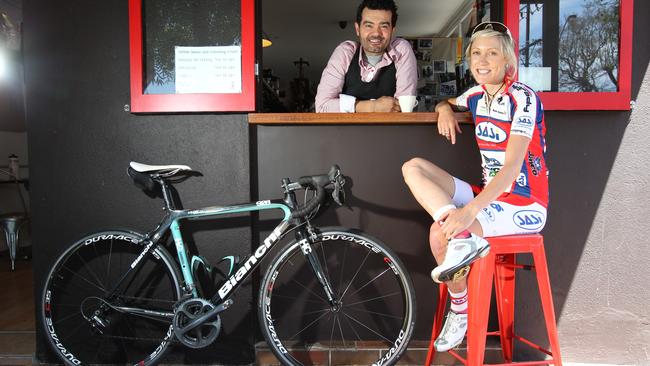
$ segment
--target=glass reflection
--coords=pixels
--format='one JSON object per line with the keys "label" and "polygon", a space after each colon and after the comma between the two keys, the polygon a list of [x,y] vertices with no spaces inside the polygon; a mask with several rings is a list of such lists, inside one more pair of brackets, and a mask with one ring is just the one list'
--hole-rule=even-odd
{"label": "glass reflection", "polygon": [[522,0],[520,5],[519,54],[520,80],[541,91],[580,92],[614,92],[618,90],[619,28],[619,0]]}
{"label": "glass reflection", "polygon": [[221,0],[143,0],[142,4],[143,18],[143,68],[143,84],[144,94],[172,94],[176,93],[175,76],[175,46],[225,46],[241,44],[241,1]]}

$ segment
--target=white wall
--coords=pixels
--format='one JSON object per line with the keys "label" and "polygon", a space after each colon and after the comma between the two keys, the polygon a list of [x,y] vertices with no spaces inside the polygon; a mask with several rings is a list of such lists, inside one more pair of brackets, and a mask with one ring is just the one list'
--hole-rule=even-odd
{"label": "white wall", "polygon": [[650,69],[646,69],[645,76],[613,166],[592,226],[559,322],[560,342],[565,361],[639,365],[650,365],[650,312],[647,307],[650,302],[650,272],[648,268],[650,207],[647,190],[650,179],[650,172],[647,168],[650,151],[647,117],[650,113]]}

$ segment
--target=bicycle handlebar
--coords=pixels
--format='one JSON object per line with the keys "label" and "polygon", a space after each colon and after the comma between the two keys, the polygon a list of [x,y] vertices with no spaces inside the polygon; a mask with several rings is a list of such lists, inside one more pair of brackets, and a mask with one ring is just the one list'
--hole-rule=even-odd
{"label": "bicycle handlebar", "polygon": [[326,196],[326,187],[330,185],[334,185],[333,198],[339,205],[343,204],[343,199],[342,188],[345,183],[345,180],[338,165],[333,165],[328,174],[309,176],[304,176],[298,179],[298,182],[302,188],[310,187],[316,189],[316,195],[308,201],[301,207],[295,209],[292,213],[292,218],[300,218],[308,215],[321,204],[325,202]]}

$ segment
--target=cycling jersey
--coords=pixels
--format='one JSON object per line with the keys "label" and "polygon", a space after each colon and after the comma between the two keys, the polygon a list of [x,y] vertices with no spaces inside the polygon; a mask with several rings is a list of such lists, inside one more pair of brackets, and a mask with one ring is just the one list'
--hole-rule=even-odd
{"label": "cycling jersey", "polygon": [[514,182],[496,200],[520,206],[527,205],[536,202],[547,208],[548,202],[548,173],[545,160],[546,145],[545,140],[545,125],[542,104],[535,92],[523,83],[517,82],[506,83],[506,91],[495,97],[489,107],[487,101],[487,92],[483,86],[472,87],[456,99],[456,105],[469,109],[473,116],[475,127],[475,134],[481,155],[483,172],[483,182],[486,186],[503,166],[505,161],[505,152],[510,135],[522,135],[531,139],[520,172]]}

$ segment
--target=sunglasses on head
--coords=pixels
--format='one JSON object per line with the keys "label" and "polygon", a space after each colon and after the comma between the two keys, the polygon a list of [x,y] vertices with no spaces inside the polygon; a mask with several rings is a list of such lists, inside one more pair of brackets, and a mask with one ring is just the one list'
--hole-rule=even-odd
{"label": "sunglasses on head", "polygon": [[479,24],[473,29],[472,34],[472,35],[476,33],[477,32],[484,30],[492,30],[506,35],[512,39],[512,36],[508,28],[503,23],[497,22],[484,22]]}

